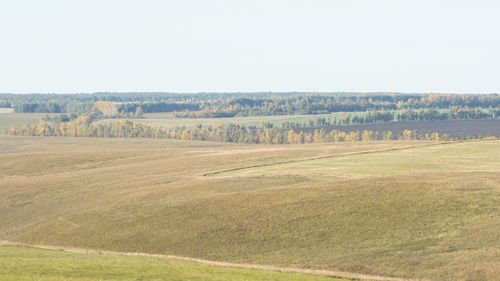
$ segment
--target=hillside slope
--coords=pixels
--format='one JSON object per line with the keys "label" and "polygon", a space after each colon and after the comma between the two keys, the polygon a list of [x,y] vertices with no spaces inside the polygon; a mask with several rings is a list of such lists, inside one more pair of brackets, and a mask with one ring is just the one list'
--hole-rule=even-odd
{"label": "hillside slope", "polygon": [[210,143],[160,140],[44,138],[0,137],[0,239],[30,243],[123,251],[181,255],[214,260],[333,270],[413,278],[426,278],[440,280],[490,280],[499,275],[500,185],[500,141],[490,141],[435,144],[431,143],[385,142],[287,146],[239,146]]}
{"label": "hillside slope", "polygon": [[117,281],[134,281],[138,280],[173,281],[195,280],[200,281],[303,281],[349,281],[345,279],[321,276],[258,270],[227,268],[219,266],[209,266],[197,263],[159,257],[115,255],[91,253],[70,253],[59,251],[39,249],[29,247],[5,246],[0,246],[0,275],[3,281],[40,280],[63,281],[67,280],[78,281],[92,281],[96,280]]}

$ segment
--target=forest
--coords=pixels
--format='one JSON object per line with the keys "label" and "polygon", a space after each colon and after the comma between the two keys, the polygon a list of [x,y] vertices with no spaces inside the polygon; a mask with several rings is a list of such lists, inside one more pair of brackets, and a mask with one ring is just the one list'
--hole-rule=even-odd
{"label": "forest", "polygon": [[259,128],[240,125],[220,125],[216,127],[200,125],[194,128],[155,126],[151,126],[124,119],[91,125],[92,119],[88,116],[82,116],[74,120],[64,119],[70,122],[51,122],[41,121],[37,126],[14,127],[5,130],[7,134],[18,136],[51,136],[74,137],[149,138],[156,138],[209,141],[255,144],[294,144],[336,142],[346,142],[384,140],[426,140],[439,141],[450,140],[450,135],[440,135],[438,131],[431,134],[420,134],[416,131],[405,130],[401,135],[394,135],[389,131],[379,132],[370,130],[346,132],[334,130],[317,129],[311,132],[288,130],[277,128],[270,126]]}
{"label": "forest", "polygon": [[[4,127],[3,133],[12,135],[35,136],[112,137],[125,138],[129,137],[182,139],[257,144],[263,143],[274,144],[337,142],[402,139],[411,140],[436,140],[467,139],[485,136],[483,132],[470,135],[451,136],[438,130],[424,133],[408,128],[396,132],[389,129],[381,131],[365,128],[361,130],[343,130],[340,126],[367,124],[454,120],[477,120],[496,119],[500,117],[500,96],[495,94],[487,95],[415,94],[379,93],[348,93],[259,93],[255,94],[245,93],[178,94],[160,93],[96,93],[90,94],[56,95],[20,95],[0,94],[0,105],[13,107],[15,113],[44,113],[57,115],[44,117],[39,123]],[[177,118],[230,118],[253,116],[262,116],[260,125],[248,125],[236,123],[213,125],[199,123],[190,127],[179,125],[160,125],[141,122],[145,113],[171,112]],[[266,116],[321,115],[302,121],[287,119],[278,124],[266,121]],[[498,136],[500,131],[485,134],[489,136]],[[338,116],[333,113],[344,113]]]}
{"label": "forest", "polygon": [[500,108],[500,96],[496,94],[483,95],[461,94],[412,94],[390,93],[210,93],[188,94],[164,93],[94,93],[90,94],[0,94],[0,107],[14,107],[15,112],[60,113],[88,113],[94,103],[100,101],[116,103],[119,108],[119,112],[128,113],[136,110],[140,106],[144,112],[166,112],[179,111],[179,117],[191,117],[196,118],[252,116],[287,115],[302,114],[320,114],[340,112],[388,111],[393,110],[412,109],[485,108]]}

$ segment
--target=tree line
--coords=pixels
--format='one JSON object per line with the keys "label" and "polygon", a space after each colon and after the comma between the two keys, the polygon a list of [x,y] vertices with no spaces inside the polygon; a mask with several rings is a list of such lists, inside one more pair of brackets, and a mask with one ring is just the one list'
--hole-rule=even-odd
{"label": "tree line", "polygon": [[0,108],[12,108],[12,103],[10,101],[6,100],[0,100]]}
{"label": "tree line", "polygon": [[164,112],[185,111],[196,111],[200,109],[200,104],[182,103],[156,102],[146,102],[144,103],[125,103],[117,104],[117,112],[124,114],[129,113],[133,113],[137,112],[138,108],[144,113]]}
{"label": "tree line", "polygon": [[[491,119],[500,118],[500,107],[484,109],[482,108],[461,108],[454,107],[441,110],[428,108],[419,110],[407,109],[399,111],[373,111],[357,113],[349,113],[340,118],[320,117],[303,121],[285,121],[281,123],[281,128],[302,128],[319,127],[359,124],[380,123],[400,122],[409,121],[424,121],[447,120],[468,120]],[[274,126],[271,123],[266,126]]]}
{"label": "tree line", "polygon": [[[85,102],[19,102],[14,105],[14,112],[21,113],[87,113],[91,112],[93,107],[97,103],[112,103],[116,108],[116,114],[120,114],[124,115],[130,113],[135,113],[139,106],[144,113],[181,111],[190,110],[198,110],[200,109],[198,104],[183,103],[157,102],[135,103],[121,103],[97,101],[96,103]],[[2,106],[5,107],[12,107],[11,103],[7,101],[3,101],[10,106]],[[2,104],[0,100],[0,108]]]}
{"label": "tree line", "polygon": [[87,113],[91,111],[93,103],[85,102],[19,102],[14,104],[14,112],[21,113]]}
{"label": "tree line", "polygon": [[290,129],[271,128],[228,124],[230,125],[206,126],[199,125],[193,128],[164,126],[153,126],[131,121],[126,119],[92,123],[92,117],[81,114],[78,118],[60,122],[41,121],[38,125],[32,126],[28,124],[23,127],[14,127],[4,130],[6,134],[18,136],[44,136],[120,138],[158,138],[207,141],[228,142],[252,144],[292,144],[338,142],[372,141],[379,140],[428,140],[437,141],[450,140],[450,135],[436,133],[428,134],[421,134],[416,131],[406,130],[401,135],[394,135],[389,131],[382,132],[367,130],[361,131],[345,132],[338,130],[327,131],[323,129],[319,129],[309,132]]}
{"label": "tree line", "polygon": [[339,96],[302,96],[270,99],[246,98],[240,98],[226,102],[210,102],[203,104],[200,111],[181,112],[176,114],[177,117],[186,118],[222,118],[256,116],[283,115],[299,115],[326,114],[340,112],[353,112],[386,111],[431,109],[435,110],[453,108],[481,108],[500,107],[500,97],[496,95],[477,96],[475,95],[425,95],[419,96],[397,95],[367,95],[357,96],[353,95]]}
{"label": "tree line", "polygon": [[411,94],[389,93],[210,93],[188,94],[164,93],[94,93],[90,94],[33,94],[29,95],[13,94],[0,94],[0,104],[13,106],[16,112],[39,112],[52,113],[89,112],[95,102],[114,102],[120,108],[117,112],[132,113],[140,106],[144,112],[163,112],[180,111],[177,117],[202,118],[252,116],[314,114],[324,114],[340,112],[396,111],[409,109],[414,110],[424,109],[471,108],[492,108],[500,107],[500,95],[496,94],[483,95],[461,94]]}

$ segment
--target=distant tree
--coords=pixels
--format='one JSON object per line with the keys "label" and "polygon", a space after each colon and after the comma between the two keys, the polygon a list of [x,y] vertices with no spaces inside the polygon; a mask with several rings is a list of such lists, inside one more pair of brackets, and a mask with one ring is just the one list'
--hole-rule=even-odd
{"label": "distant tree", "polygon": [[92,110],[96,112],[99,112],[105,115],[106,116],[110,117],[114,116],[118,114],[117,106],[116,106],[115,102],[111,102],[99,101],[93,105]]}
{"label": "distant tree", "polygon": [[142,109],[142,106],[141,108],[140,106],[136,108],[135,115],[137,117],[141,117],[145,114],[144,113]]}
{"label": "distant tree", "polygon": [[369,141],[375,139],[373,138],[374,136],[374,132],[370,130],[364,130],[362,134],[362,141]]}
{"label": "distant tree", "polygon": [[287,136],[287,140],[289,144],[290,144],[294,143],[295,137],[295,132],[293,130],[289,130]]}

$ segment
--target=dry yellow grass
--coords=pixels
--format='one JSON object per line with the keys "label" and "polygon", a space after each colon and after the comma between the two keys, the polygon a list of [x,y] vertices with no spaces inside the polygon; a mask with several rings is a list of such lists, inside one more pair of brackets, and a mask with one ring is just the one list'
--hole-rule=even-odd
{"label": "dry yellow grass", "polygon": [[13,108],[0,108],[0,114],[4,114],[13,113],[14,109],[13,111]]}
{"label": "dry yellow grass", "polygon": [[204,142],[187,142],[170,140],[0,137],[0,217],[0,239],[31,243],[136,252],[171,254],[214,260],[333,270],[413,278],[426,278],[440,280],[490,280],[499,274],[499,241],[500,141],[439,144],[416,142],[385,142],[282,146],[252,145],[243,146]]}

